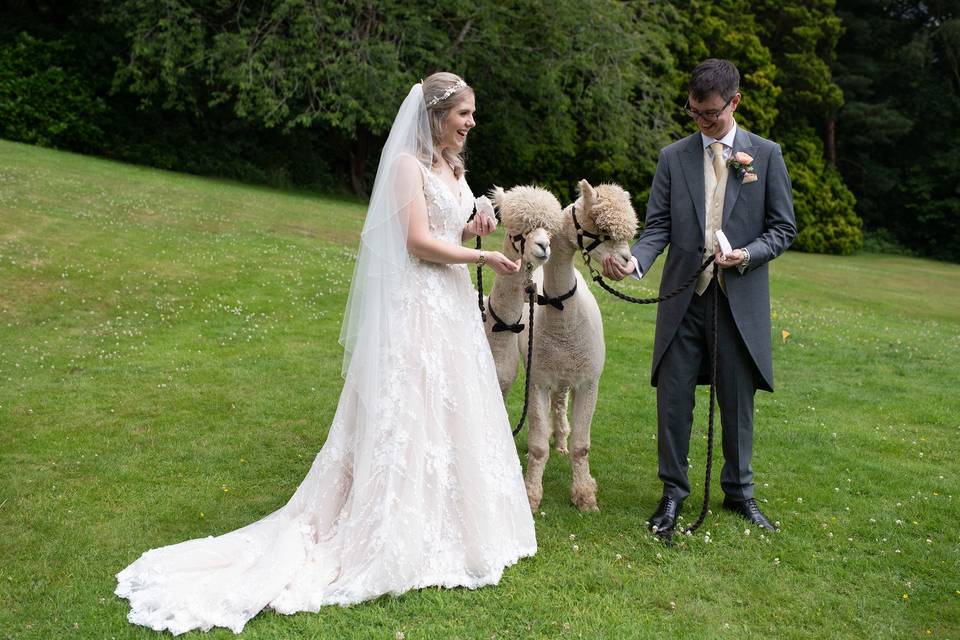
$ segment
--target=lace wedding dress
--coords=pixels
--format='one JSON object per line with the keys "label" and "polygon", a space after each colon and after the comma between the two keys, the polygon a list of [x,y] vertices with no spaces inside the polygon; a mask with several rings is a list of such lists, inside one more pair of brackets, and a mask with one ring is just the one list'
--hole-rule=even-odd
{"label": "lace wedding dress", "polygon": [[[404,338],[379,354],[378,398],[360,398],[350,378],[361,366],[351,367],[327,439],[305,479],[285,506],[261,520],[233,532],[150,550],[118,574],[116,594],[130,600],[130,622],[175,634],[222,625],[239,634],[246,622],[267,606],[281,613],[316,611],[323,605],[345,605],[428,586],[475,588],[498,583],[505,567],[536,552],[535,535],[518,459],[496,377],[493,359],[484,335],[466,264],[437,265],[408,256],[405,282],[391,294],[391,319],[404,329]],[[458,244],[474,198],[461,176],[458,197],[431,170],[422,170],[431,235]]]}

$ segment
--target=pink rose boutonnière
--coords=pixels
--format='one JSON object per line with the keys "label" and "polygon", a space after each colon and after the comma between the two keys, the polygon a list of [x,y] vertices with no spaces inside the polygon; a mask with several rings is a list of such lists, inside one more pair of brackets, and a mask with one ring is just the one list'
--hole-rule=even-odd
{"label": "pink rose boutonni\u00e8re", "polygon": [[738,152],[727,162],[728,166],[735,171],[738,178],[740,178],[743,184],[747,184],[758,180],[758,176],[754,171],[753,160],[752,156],[744,152]]}

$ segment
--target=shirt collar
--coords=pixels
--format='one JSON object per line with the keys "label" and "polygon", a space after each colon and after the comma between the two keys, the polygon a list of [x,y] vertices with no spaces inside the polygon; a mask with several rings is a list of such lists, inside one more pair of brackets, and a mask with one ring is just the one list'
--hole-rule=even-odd
{"label": "shirt collar", "polygon": [[706,136],[701,132],[702,143],[705,150],[709,147],[710,144],[716,141],[720,142],[727,148],[733,149],[734,142],[738,127],[736,122],[734,119],[733,125],[724,137],[720,139],[716,139]]}

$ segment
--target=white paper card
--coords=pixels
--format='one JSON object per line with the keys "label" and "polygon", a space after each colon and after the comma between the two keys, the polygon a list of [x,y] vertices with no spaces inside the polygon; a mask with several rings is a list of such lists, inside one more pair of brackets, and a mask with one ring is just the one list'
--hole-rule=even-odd
{"label": "white paper card", "polygon": [[488,216],[493,219],[495,216],[494,208],[492,202],[485,196],[481,196],[475,199],[475,205],[478,212]]}
{"label": "white paper card", "polygon": [[716,230],[716,237],[717,241],[720,246],[721,251],[724,256],[729,256],[733,250],[730,243],[725,235],[722,230]]}

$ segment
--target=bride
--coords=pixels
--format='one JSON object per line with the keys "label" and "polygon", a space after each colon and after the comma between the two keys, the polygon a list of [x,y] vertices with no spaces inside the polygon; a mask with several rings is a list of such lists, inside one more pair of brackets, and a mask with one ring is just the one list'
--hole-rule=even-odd
{"label": "bride", "polygon": [[474,92],[461,78],[451,73],[436,73],[412,87],[400,108],[384,148],[366,218],[342,331],[344,385],[327,439],[303,481],[284,508],[233,532],[150,550],[118,574],[116,594],[131,601],[130,622],[175,634],[222,625],[239,634],[248,620],[267,606],[281,613],[316,610],[326,604],[349,605],[381,596],[431,586],[475,588],[498,583],[505,567],[536,552],[534,526],[491,355],[474,302],[467,263],[486,263],[498,273],[515,272],[520,266],[497,252],[482,252],[461,246],[462,240],[494,230],[494,219],[480,214],[467,223],[474,199],[464,176],[463,149],[474,120]]}

